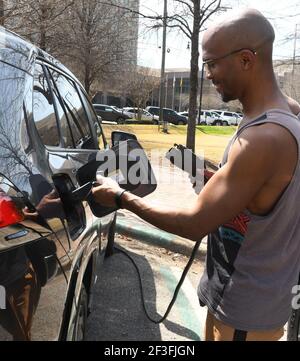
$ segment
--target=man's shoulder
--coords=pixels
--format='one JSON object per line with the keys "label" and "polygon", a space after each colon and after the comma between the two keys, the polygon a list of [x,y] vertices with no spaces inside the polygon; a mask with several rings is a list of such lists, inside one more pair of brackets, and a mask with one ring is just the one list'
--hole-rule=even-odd
{"label": "man's shoulder", "polygon": [[246,146],[249,148],[255,147],[260,148],[266,148],[269,146],[274,146],[280,140],[282,135],[284,131],[281,126],[271,123],[264,123],[262,124],[256,125],[248,127],[241,132],[238,136],[234,144],[236,146]]}
{"label": "man's shoulder", "polygon": [[291,139],[295,139],[295,136],[289,128],[282,125],[270,122],[264,123],[248,127],[236,138],[242,140],[243,139],[253,145],[260,147],[265,147],[265,148],[269,145],[273,146],[271,147],[281,146],[284,144],[291,142]]}
{"label": "man's shoulder", "polygon": [[289,130],[280,125],[268,122],[259,125],[253,126],[247,128],[239,134],[231,149],[229,157],[232,161],[239,159],[245,159],[249,162],[252,158],[254,162],[262,161],[265,163],[272,163],[277,161],[279,154],[297,152],[297,143],[294,137]]}

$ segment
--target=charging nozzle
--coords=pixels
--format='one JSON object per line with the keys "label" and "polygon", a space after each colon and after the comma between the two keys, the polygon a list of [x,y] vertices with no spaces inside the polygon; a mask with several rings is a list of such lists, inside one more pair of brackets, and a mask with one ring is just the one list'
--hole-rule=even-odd
{"label": "charging nozzle", "polygon": [[87,199],[92,193],[92,188],[95,186],[100,185],[95,181],[91,181],[72,191],[71,196],[72,201],[82,201],[87,200]]}

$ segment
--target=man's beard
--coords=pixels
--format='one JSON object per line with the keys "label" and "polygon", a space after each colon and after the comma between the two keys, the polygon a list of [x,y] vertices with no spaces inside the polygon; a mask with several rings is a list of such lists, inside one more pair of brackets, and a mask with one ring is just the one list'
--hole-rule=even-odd
{"label": "man's beard", "polygon": [[228,102],[236,99],[236,97],[235,97],[231,94],[226,93],[222,93],[221,95],[220,93],[222,101],[226,103]]}

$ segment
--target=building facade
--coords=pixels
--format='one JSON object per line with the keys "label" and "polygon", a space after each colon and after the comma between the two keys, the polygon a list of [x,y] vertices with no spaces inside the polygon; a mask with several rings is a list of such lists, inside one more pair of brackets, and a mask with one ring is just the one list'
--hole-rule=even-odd
{"label": "building facade", "polygon": [[[165,102],[164,107],[171,108],[179,112],[188,110],[189,106],[190,78],[190,73],[189,69],[166,69],[165,86]],[[206,79],[204,74],[202,87],[201,106],[202,109],[226,109],[234,111],[241,111],[241,104],[237,101],[228,103],[224,103],[218,93],[217,93],[210,80]],[[149,101],[152,105],[159,105],[159,89],[155,89]],[[198,76],[199,81],[198,106],[200,105],[201,83],[201,71],[199,71]]]}

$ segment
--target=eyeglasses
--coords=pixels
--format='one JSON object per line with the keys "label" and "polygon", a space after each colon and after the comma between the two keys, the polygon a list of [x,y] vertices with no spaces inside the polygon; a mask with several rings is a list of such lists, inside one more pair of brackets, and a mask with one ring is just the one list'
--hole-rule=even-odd
{"label": "eyeglasses", "polygon": [[249,48],[240,48],[224,55],[213,59],[208,60],[203,62],[203,67],[205,71],[210,71],[214,70],[215,64],[218,61],[225,58],[237,53],[244,50],[247,50],[251,52],[255,55],[257,54],[257,51]]}

